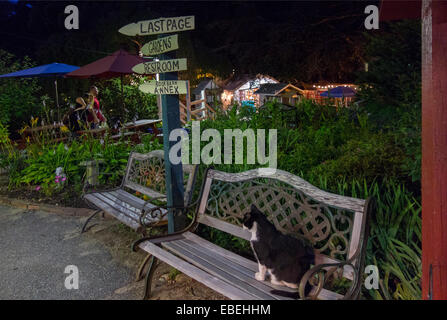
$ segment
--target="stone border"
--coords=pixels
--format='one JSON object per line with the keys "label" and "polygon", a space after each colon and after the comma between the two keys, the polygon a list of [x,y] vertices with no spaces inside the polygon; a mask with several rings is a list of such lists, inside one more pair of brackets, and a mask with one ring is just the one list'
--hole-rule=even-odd
{"label": "stone border", "polygon": [[30,201],[0,196],[0,204],[11,206],[27,210],[40,210],[52,213],[55,213],[69,216],[80,217],[85,217],[91,215],[95,210],[87,208],[79,208],[58,206],[54,205],[31,202]]}

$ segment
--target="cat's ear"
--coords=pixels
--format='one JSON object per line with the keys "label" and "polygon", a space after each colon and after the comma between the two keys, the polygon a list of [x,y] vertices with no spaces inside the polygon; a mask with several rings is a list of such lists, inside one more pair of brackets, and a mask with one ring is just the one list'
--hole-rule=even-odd
{"label": "cat's ear", "polygon": [[251,211],[258,212],[259,211],[255,204],[252,204],[251,207]]}

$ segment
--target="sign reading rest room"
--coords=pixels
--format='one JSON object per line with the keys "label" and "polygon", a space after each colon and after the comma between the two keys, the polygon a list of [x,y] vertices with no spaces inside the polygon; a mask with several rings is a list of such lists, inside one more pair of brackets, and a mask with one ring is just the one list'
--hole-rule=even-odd
{"label": "sign reading rest room", "polygon": [[181,16],[183,17],[160,18],[151,20],[141,21],[134,23],[129,24],[119,29],[120,33],[131,36],[142,35],[153,35],[169,33],[191,30],[195,29],[195,21],[194,16]]}
{"label": "sign reading rest room", "polygon": [[141,74],[151,74],[162,73],[182,71],[187,70],[187,58],[182,58],[180,59],[161,60],[159,61],[145,62],[137,65],[132,68],[133,72]]}

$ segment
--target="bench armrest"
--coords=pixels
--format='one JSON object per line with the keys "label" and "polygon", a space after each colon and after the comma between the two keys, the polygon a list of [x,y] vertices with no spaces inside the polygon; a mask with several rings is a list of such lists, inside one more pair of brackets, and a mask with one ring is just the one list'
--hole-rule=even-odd
{"label": "bench armrest", "polygon": [[[353,257],[347,261],[338,263],[318,264],[307,271],[303,276],[300,281],[299,287],[299,291],[300,299],[316,299],[325,285],[327,279],[338,270],[342,273],[345,266],[351,267],[353,271],[353,279],[351,285],[348,290],[342,299],[350,299],[354,297],[354,294],[358,287],[359,279],[359,273],[352,263]],[[307,284],[316,286],[316,292],[311,296],[306,296],[305,289]],[[316,284],[310,282],[316,277],[315,276],[318,275],[318,283]]]}
{"label": "bench armrest", "polygon": [[[161,221],[166,215],[168,211],[166,206],[157,206],[150,208],[146,209],[146,206],[149,204],[153,205],[152,202],[154,200],[167,198],[165,196],[161,196],[159,197],[154,197],[144,203],[141,209],[141,213],[139,218],[139,222],[141,226],[148,228]],[[147,216],[151,216],[152,220],[157,220],[154,222],[152,222],[148,224],[144,222],[144,221]],[[164,214],[162,210],[162,209],[166,210]]]}
{"label": "bench armrest", "polygon": [[176,235],[180,235],[187,232],[193,230],[197,226],[198,210],[196,206],[200,205],[202,198],[204,186],[207,178],[207,172],[213,167],[208,167],[205,171],[204,175],[204,179],[203,179],[199,198],[193,203],[187,205],[177,206],[167,206],[164,208],[169,209],[186,210],[193,207],[196,207],[196,210],[194,210],[194,214],[192,220],[189,225],[182,230],[165,235],[158,235],[150,237],[144,237],[135,241],[131,247],[134,252],[138,249],[139,244],[146,241],[150,241],[156,239],[171,237]]}
{"label": "bench armrest", "polygon": [[[138,245],[145,241],[149,241],[166,237],[171,237],[175,235],[179,235],[192,230],[196,226],[197,222],[197,215],[195,211],[193,218],[191,222],[188,226],[181,230],[168,234],[159,235],[148,237],[144,237],[135,241],[131,247],[134,252],[138,249]],[[152,208],[146,212],[144,212],[144,207],[150,200],[146,202],[142,209],[142,213],[140,217],[140,222],[143,226],[147,226],[143,222],[144,217],[148,214],[152,215],[150,216],[160,217],[161,209],[166,209],[166,210],[170,209],[185,210],[194,207],[199,203],[199,199],[193,203],[185,206],[159,206]],[[168,213],[166,212],[160,219]],[[160,213],[155,213],[158,211]],[[151,223],[150,226],[154,224]]]}

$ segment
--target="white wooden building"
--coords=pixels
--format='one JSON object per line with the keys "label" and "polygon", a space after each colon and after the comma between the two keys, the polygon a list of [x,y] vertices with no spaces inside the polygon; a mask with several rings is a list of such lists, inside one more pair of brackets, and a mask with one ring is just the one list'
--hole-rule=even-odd
{"label": "white wooden building", "polygon": [[254,104],[254,106],[259,106],[259,95],[254,94],[257,89],[259,89],[262,84],[271,83],[278,83],[278,81],[272,77],[265,75],[261,75],[259,74],[255,76],[247,75],[242,75],[238,77],[232,78],[227,81],[226,82],[223,87],[223,92],[221,98],[222,104],[225,109],[233,103],[242,104],[246,103],[250,104]]}

